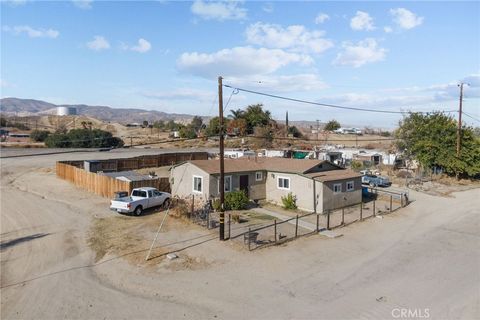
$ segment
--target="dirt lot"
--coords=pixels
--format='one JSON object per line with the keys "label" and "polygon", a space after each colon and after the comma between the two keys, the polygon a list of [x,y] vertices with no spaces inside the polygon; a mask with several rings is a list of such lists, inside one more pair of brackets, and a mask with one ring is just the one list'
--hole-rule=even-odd
{"label": "dirt lot", "polygon": [[[432,319],[480,319],[479,189],[474,189],[452,194],[452,197],[437,197],[411,191],[416,201],[407,207],[381,219],[371,219],[342,228],[343,238],[329,239],[316,235],[299,239],[286,245],[248,252],[230,242],[220,243],[216,234],[200,227],[189,226],[172,219],[167,220],[165,232],[161,233],[153,259],[146,263],[144,258],[162,213],[153,213],[140,218],[120,216],[108,210],[108,200],[88,193],[56,178],[53,169],[55,160],[106,158],[119,153],[81,153],[2,159],[1,166],[1,319],[76,318],[181,318],[192,319],[237,318],[286,319],[297,318],[356,319],[361,318],[392,319],[393,308],[428,309]],[[171,250],[179,253],[179,259],[169,261],[163,255]],[[139,242],[143,250],[132,251],[131,242]],[[152,150],[122,152],[126,156]]]}

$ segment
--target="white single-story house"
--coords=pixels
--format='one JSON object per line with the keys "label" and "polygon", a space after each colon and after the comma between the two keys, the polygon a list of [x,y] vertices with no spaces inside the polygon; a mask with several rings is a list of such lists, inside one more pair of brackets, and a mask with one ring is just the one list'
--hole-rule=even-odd
{"label": "white single-story house", "polygon": [[[362,197],[361,175],[350,170],[347,170],[328,161],[278,158],[260,158],[225,159],[225,192],[236,190],[244,190],[251,200],[264,200],[281,205],[283,197],[291,193],[296,196],[299,209],[311,212],[321,212],[360,203]],[[219,197],[219,160],[192,160],[172,167],[170,177],[172,195],[184,198],[194,195],[207,200]]]}

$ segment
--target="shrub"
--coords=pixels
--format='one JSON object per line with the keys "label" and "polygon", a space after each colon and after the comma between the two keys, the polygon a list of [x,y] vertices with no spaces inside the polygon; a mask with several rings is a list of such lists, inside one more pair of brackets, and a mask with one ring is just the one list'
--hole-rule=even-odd
{"label": "shrub", "polygon": [[240,220],[240,215],[238,214],[232,214],[231,219],[236,223],[240,223],[241,219]]}
{"label": "shrub", "polygon": [[38,142],[44,142],[47,137],[48,137],[50,133],[49,131],[41,130],[34,130],[30,133],[30,137],[33,141]]}
{"label": "shrub", "polygon": [[357,160],[353,160],[351,164],[351,169],[354,170],[359,170],[363,168],[363,164],[362,162]]}
{"label": "shrub", "polygon": [[77,148],[93,148],[116,147],[121,147],[125,143],[119,138],[115,137],[109,132],[97,129],[90,130],[88,129],[74,129],[65,134],[61,133],[54,133],[46,138],[45,142],[48,147],[66,148],[70,147]]}
{"label": "shrub", "polygon": [[214,199],[212,202],[212,206],[215,211],[220,211],[221,207],[220,199]]}
{"label": "shrub", "polygon": [[331,120],[327,122],[324,128],[324,130],[329,131],[333,131],[339,129],[341,127],[340,123],[336,120]]}
{"label": "shrub", "polygon": [[233,191],[225,194],[225,209],[228,210],[241,210],[246,209],[246,208],[248,204],[249,200],[245,192],[241,190],[237,191]]}
{"label": "shrub", "polygon": [[286,196],[281,198],[284,208],[288,210],[293,210],[297,209],[296,200],[297,200],[295,194],[294,196],[291,192]]}

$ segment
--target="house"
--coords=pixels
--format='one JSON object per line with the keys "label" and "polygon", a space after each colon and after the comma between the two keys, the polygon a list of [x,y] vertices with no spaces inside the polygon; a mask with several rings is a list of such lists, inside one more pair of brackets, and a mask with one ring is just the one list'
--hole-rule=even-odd
{"label": "house", "polygon": [[243,149],[240,149],[236,150],[225,150],[224,153],[225,157],[228,158],[236,159],[238,158],[250,156],[255,156],[255,152],[250,150]]}
{"label": "house", "polygon": [[[311,212],[321,212],[350,205],[361,203],[361,175],[352,171],[344,169],[328,161],[275,158],[242,158],[240,159],[225,159],[225,192],[237,190],[244,190],[252,201],[264,200],[281,205],[283,197],[291,193],[297,197],[297,205],[300,209]],[[207,200],[219,197],[219,160],[195,160],[182,163],[171,168],[170,179],[172,194],[183,198],[193,195]]]}

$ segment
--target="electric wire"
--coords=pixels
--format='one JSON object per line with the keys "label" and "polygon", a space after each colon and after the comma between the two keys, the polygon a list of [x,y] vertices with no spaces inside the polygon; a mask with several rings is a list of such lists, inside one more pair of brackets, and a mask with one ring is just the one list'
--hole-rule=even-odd
{"label": "electric wire", "polygon": [[[435,111],[427,111],[429,112],[421,111],[402,111],[382,110],[366,108],[351,107],[338,105],[315,102],[306,100],[287,97],[257,91],[236,87],[230,85],[224,84],[224,86],[229,88],[248,93],[265,96],[273,98],[279,99],[301,103],[315,105],[332,108],[343,109],[357,111],[369,112],[378,113],[397,114],[416,113],[429,114]],[[446,111],[439,111],[444,113],[457,112],[456,110],[448,110]]]}

